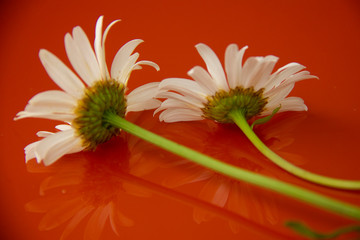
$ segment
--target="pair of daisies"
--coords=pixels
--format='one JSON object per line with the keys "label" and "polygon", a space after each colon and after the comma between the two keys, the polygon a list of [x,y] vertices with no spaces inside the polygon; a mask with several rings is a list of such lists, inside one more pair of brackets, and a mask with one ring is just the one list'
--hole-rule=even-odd
{"label": "pair of daisies", "polygon": [[[60,131],[54,133],[41,131],[36,134],[43,139],[25,146],[26,161],[35,158],[46,165],[50,165],[66,154],[78,152],[87,149],[93,149],[99,144],[108,140],[113,136],[119,134],[119,130],[104,120],[103,115],[107,112],[114,113],[124,118],[128,112],[155,109],[155,113],[160,112],[159,117],[161,121],[169,122],[201,120],[205,118],[214,120],[218,122],[233,122],[228,114],[235,109],[241,111],[247,119],[257,116],[264,116],[270,114],[281,105],[280,111],[303,111],[308,110],[302,99],[297,97],[287,97],[297,81],[317,77],[310,75],[309,71],[303,71],[304,67],[297,63],[290,63],[273,72],[274,66],[278,60],[276,56],[256,57],[250,57],[243,63],[243,57],[247,47],[243,47],[239,51],[237,44],[232,44],[227,47],[225,54],[225,72],[220,61],[214,52],[206,44],[197,44],[196,48],[206,64],[207,70],[199,66],[195,66],[187,73],[193,80],[178,78],[169,78],[162,81],[146,84],[128,93],[126,88],[128,80],[133,70],[141,69],[142,65],[149,65],[159,71],[158,65],[150,61],[137,61],[140,53],[133,53],[135,49],[142,41],[137,39],[127,43],[119,50],[115,56],[110,69],[108,69],[105,59],[105,41],[110,28],[118,21],[114,21],[102,32],[103,15],[97,20],[95,32],[94,50],[82,28],[78,26],[73,29],[72,36],[69,32],[65,36],[65,47],[67,55],[76,74],[71,70],[59,59],[49,51],[41,49],[39,53],[40,60],[51,79],[63,90],[52,90],[39,93],[30,99],[24,111],[19,112],[15,119],[30,118],[43,118],[63,121],[65,123],[55,127]],[[161,102],[158,98],[166,100]]]}

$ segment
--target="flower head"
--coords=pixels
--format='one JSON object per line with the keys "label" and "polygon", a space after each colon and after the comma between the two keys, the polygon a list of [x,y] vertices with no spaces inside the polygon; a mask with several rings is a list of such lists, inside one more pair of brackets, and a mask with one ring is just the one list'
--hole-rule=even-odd
{"label": "flower head", "polygon": [[59,132],[53,133],[40,131],[37,135],[44,138],[25,147],[26,160],[36,157],[38,162],[44,161],[45,166],[51,164],[64,155],[88,149],[95,149],[97,145],[106,141],[115,135],[119,134],[119,130],[103,121],[103,114],[108,111],[123,117],[129,112],[156,108],[160,105],[160,101],[153,98],[153,91],[158,87],[158,83],[150,83],[133,90],[130,94],[126,94],[128,80],[132,71],[137,69],[141,69],[141,65],[149,65],[159,70],[158,65],[150,61],[137,61],[140,53],[133,53],[134,49],[143,41],[138,39],[130,41],[120,48],[113,60],[110,73],[105,60],[105,40],[110,29],[118,20],[112,22],[103,33],[102,28],[104,16],[100,16],[96,24],[94,51],[83,29],[78,26],[73,29],[72,36],[69,32],[65,36],[65,47],[67,55],[77,75],[71,70],[57,57],[45,49],[41,49],[39,53],[40,60],[51,79],[63,90],[52,90],[39,93],[30,100],[24,111],[19,112],[15,119],[19,119],[33,117],[50,119],[63,121],[68,124],[58,126]]}
{"label": "flower head", "polygon": [[306,111],[307,108],[302,99],[298,97],[287,97],[297,81],[317,77],[310,75],[309,71],[302,71],[305,67],[297,63],[290,63],[273,72],[273,70],[278,58],[274,56],[258,57],[250,57],[242,64],[246,46],[239,50],[237,44],[230,44],[227,48],[225,54],[225,71],[215,53],[206,44],[197,44],[196,48],[203,59],[207,67],[207,71],[200,66],[196,66],[187,73],[193,80],[178,78],[169,78],[162,81],[159,86],[160,91],[157,97],[166,99],[154,113],[162,111],[159,117],[161,121],[170,122],[200,120],[205,118],[225,123],[233,121],[229,115],[230,111],[241,111],[247,119],[257,116],[263,116],[271,114],[276,108],[281,107],[279,111]]}

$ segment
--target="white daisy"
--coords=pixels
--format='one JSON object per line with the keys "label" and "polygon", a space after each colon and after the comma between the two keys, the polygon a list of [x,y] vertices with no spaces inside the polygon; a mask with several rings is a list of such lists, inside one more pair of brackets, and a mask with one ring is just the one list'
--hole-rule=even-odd
{"label": "white daisy", "polygon": [[293,88],[295,83],[301,80],[318,77],[312,75],[307,71],[302,71],[305,67],[297,63],[290,63],[280,68],[276,72],[272,73],[278,58],[274,56],[258,57],[250,57],[242,64],[246,46],[239,50],[237,44],[230,44],[227,48],[225,54],[225,72],[216,54],[206,44],[197,44],[196,48],[203,59],[207,67],[207,71],[198,65],[193,68],[187,74],[196,81],[187,79],[177,78],[172,78],[164,79],[160,84],[158,98],[167,98],[155,112],[156,113],[162,111],[159,117],[161,121],[170,122],[200,120],[205,118],[214,120],[220,122],[234,122],[228,114],[232,111],[237,110],[241,110],[247,119],[257,116],[262,116],[271,114],[275,109],[281,106],[280,111],[306,111],[307,108],[302,99],[298,97],[287,97]]}
{"label": "white daisy", "polygon": [[209,119],[222,123],[235,123],[244,133],[257,149],[278,166],[300,178],[322,185],[335,188],[356,190],[360,189],[360,181],[345,180],[327,177],[300,168],[290,163],[275,153],[262,142],[253,131],[247,120],[256,117],[271,115],[254,121],[253,125],[266,122],[278,111],[306,111],[307,107],[302,99],[298,97],[287,97],[297,82],[305,79],[318,78],[303,70],[305,67],[297,63],[290,63],[273,72],[274,67],[278,60],[276,56],[256,57],[250,57],[242,64],[244,54],[248,46],[246,46],[239,50],[237,44],[230,44],[227,48],[225,54],[225,71],[215,53],[205,44],[197,44],[196,48],[207,66],[207,72],[203,67],[196,66],[187,73],[195,80],[176,78],[169,78],[162,81],[159,85],[159,93],[155,96],[166,99],[154,113],[162,111],[159,117],[161,121],[170,122],[187,121]]}
{"label": "white daisy", "polygon": [[141,69],[141,65],[149,65],[159,70],[158,65],[150,61],[137,61],[139,53],[132,54],[134,50],[142,41],[138,39],[130,41],[123,46],[114,57],[110,73],[105,60],[105,41],[110,28],[119,20],[113,21],[102,33],[103,16],[100,16],[96,24],[94,51],[84,31],[78,26],[73,29],[72,36],[69,32],[65,36],[65,49],[70,62],[78,76],[54,55],[45,49],[41,49],[39,53],[40,60],[51,79],[63,90],[53,90],[42,92],[34,96],[28,103],[24,111],[19,112],[15,119],[30,118],[43,118],[63,121],[68,124],[58,126],[59,131],[55,133],[40,131],[38,135],[42,140],[30,144],[25,148],[26,160],[36,157],[38,162],[43,161],[45,165],[50,165],[64,155],[88,149],[93,149],[99,144],[108,140],[113,136],[118,134],[120,130],[103,122],[102,116],[105,111],[112,111],[123,118],[128,112],[157,108],[161,102],[153,97],[154,90],[158,88],[158,83],[149,83],[134,90],[126,96],[126,86],[132,70]]}

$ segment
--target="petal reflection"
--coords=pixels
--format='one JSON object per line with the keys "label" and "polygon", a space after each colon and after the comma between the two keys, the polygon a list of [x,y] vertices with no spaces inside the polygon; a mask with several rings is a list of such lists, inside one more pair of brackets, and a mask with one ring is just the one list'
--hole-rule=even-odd
{"label": "petal reflection", "polygon": [[[234,233],[246,231],[266,236],[275,236],[275,239],[287,239],[276,231],[268,227],[264,228],[263,223],[275,224],[278,220],[278,205],[272,198],[272,194],[267,195],[250,185],[233,180],[203,168],[195,164],[159,149],[150,144],[130,135],[124,134],[101,146],[94,152],[86,152],[67,155],[51,166],[45,167],[30,160],[27,165],[29,171],[48,175],[42,182],[40,186],[41,198],[34,200],[26,205],[27,210],[44,214],[40,223],[40,230],[49,230],[63,227],[61,239],[68,239],[82,231],[85,239],[102,239],[102,231],[107,228],[120,238],[125,228],[133,226],[137,221],[133,218],[138,214],[128,205],[129,198],[146,198],[158,195],[191,207],[193,211],[193,219],[197,224],[217,218],[223,219]],[[221,159],[237,166],[274,177],[285,174],[251,147],[247,139],[240,134],[238,129],[208,121],[199,122],[192,124],[177,123],[172,126],[154,121],[147,121],[152,118],[150,112],[129,114],[130,121],[167,137]],[[290,129],[284,129],[284,133],[278,132],[274,134],[265,127],[257,126],[259,135],[281,151],[283,146],[289,145],[278,139],[288,139],[283,135]],[[200,186],[197,196],[171,189],[192,184]]]}
{"label": "petal reflection", "polygon": [[[186,160],[178,159],[166,165],[171,173],[162,181],[165,186],[173,188],[202,182],[202,186],[197,196],[201,200],[208,202],[216,206],[226,209],[243,217],[261,224],[267,224],[274,225],[279,223],[279,207],[272,192],[266,195],[257,188],[249,184],[231,179],[215,172],[205,169]],[[181,126],[185,123],[175,123],[163,129],[163,133],[168,138],[175,139],[180,142],[216,158],[236,166],[274,178],[282,178],[289,175],[280,169],[256,151],[256,150],[241,132],[235,127],[231,125],[222,125],[209,121],[205,121],[198,123],[186,123],[186,126]],[[290,133],[293,128],[307,117],[305,113],[284,113],[276,115],[273,120],[264,125],[258,125],[255,130],[261,139],[271,148],[281,155],[285,155],[295,164],[300,164],[304,161],[301,157],[284,151],[286,147],[292,144],[293,140]],[[209,221],[213,218],[213,213],[202,209],[194,208],[194,220],[198,223]],[[232,231],[236,232],[240,229],[237,222],[229,220],[229,225]]]}
{"label": "petal reflection", "polygon": [[41,231],[54,229],[64,224],[66,225],[60,239],[67,239],[72,233],[83,222],[85,222],[84,239],[101,239],[101,235],[106,223],[108,220],[113,231],[117,236],[123,227],[129,227],[133,226],[134,222],[124,211],[128,210],[122,204],[122,198],[127,196],[146,197],[150,196],[150,192],[140,186],[123,179],[121,175],[129,173],[129,166],[134,165],[130,161],[128,148],[126,143],[123,138],[118,138],[99,148],[96,152],[88,153],[80,153],[66,156],[51,166],[47,167],[37,164],[33,161],[29,161],[27,167],[30,172],[38,172],[51,174],[40,183],[40,192],[41,198],[32,201],[25,205],[28,211],[44,213],[39,225]]}

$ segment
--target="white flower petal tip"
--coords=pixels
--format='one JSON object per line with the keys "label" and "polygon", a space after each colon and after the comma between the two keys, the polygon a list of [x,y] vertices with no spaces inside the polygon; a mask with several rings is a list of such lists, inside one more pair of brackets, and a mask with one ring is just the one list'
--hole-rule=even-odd
{"label": "white flower petal tip", "polygon": [[195,45],[195,48],[198,49],[198,50],[204,48],[202,49],[207,49],[212,51],[212,49],[207,45],[203,43],[199,43]]}
{"label": "white flower petal tip", "polygon": [[[196,66],[189,70],[188,74],[194,81],[187,79],[165,79],[160,83],[157,98],[164,98],[164,100],[159,108],[154,111],[154,115],[160,112],[159,119],[166,122],[191,121],[206,118],[221,122],[232,122],[228,114],[232,108],[228,106],[223,106],[225,103],[236,108],[252,108],[245,111],[250,114],[246,116],[247,120],[256,115],[269,115],[276,108],[280,105],[282,106],[279,112],[286,111],[307,111],[307,107],[301,98],[287,97],[292,90],[296,82],[307,79],[318,78],[305,71],[303,65],[296,63],[290,63],[274,71],[275,65],[280,58],[270,55],[263,57],[250,57],[244,61],[243,58],[248,46],[245,46],[239,49],[238,45],[233,43],[227,46],[225,53],[225,60],[223,66],[213,50],[208,46],[202,43],[198,43],[195,47],[205,63],[206,69],[200,66]],[[197,85],[191,86],[190,82]]]}
{"label": "white flower petal tip", "polygon": [[313,75],[308,75],[308,79],[314,79],[319,80],[321,79],[317,76]]}
{"label": "white flower petal tip", "polygon": [[102,23],[104,16],[105,15],[100,15],[97,20],[96,24],[97,26],[100,21],[102,22],[100,23]]}
{"label": "white flower petal tip", "polygon": [[233,44],[229,44],[225,51],[225,56],[228,53],[229,54],[233,53],[231,52],[237,53],[246,51],[249,47],[248,46],[248,45],[243,46],[239,51],[239,49],[238,45],[235,43],[231,43]]}
{"label": "white flower petal tip", "polygon": [[[97,26],[102,26],[104,17],[104,15],[100,15],[97,20],[96,25]],[[109,25],[110,26],[111,26],[116,23],[121,21],[121,19],[116,19],[112,21]]]}
{"label": "white flower petal tip", "polygon": [[195,46],[200,55],[203,59],[207,67],[207,69],[209,73],[213,79],[216,84],[217,87],[226,91],[230,90],[229,89],[224,70],[219,59],[213,50],[208,46],[202,43],[200,43]]}
{"label": "white flower petal tip", "polygon": [[151,63],[153,63],[152,67],[156,69],[156,71],[160,71],[160,69],[159,65],[153,62]]}
{"label": "white flower petal tip", "polygon": [[138,62],[137,62],[135,66],[146,65],[153,67],[155,69],[157,70],[155,71],[160,71],[160,69],[159,65],[151,61],[143,60]]}
{"label": "white flower petal tip", "polygon": [[117,23],[121,22],[123,20],[119,19],[115,19],[117,20],[114,20],[110,23],[108,27],[110,28],[111,27]]}
{"label": "white flower petal tip", "polygon": [[16,121],[21,119],[21,114],[22,110],[21,112],[17,113],[15,117],[14,116],[13,120]]}

